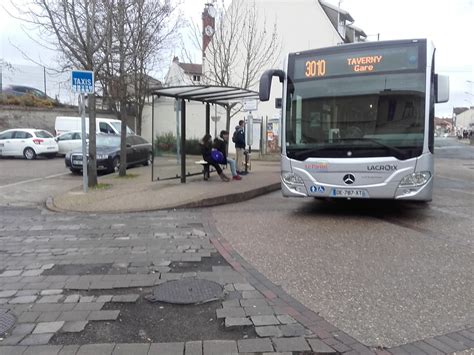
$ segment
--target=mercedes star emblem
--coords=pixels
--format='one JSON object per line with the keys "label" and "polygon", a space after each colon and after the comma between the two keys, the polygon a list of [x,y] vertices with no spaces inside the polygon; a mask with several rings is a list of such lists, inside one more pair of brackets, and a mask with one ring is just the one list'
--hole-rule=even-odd
{"label": "mercedes star emblem", "polygon": [[353,184],[355,182],[355,178],[353,174],[346,174],[343,178],[344,183],[345,183],[349,185]]}

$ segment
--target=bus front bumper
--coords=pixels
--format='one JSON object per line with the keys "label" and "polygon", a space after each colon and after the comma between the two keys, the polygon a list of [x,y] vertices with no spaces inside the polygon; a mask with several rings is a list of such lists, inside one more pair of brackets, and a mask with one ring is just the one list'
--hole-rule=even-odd
{"label": "bus front bumper", "polygon": [[312,197],[322,199],[340,198],[345,199],[389,199],[419,201],[431,201],[432,197],[433,183],[433,177],[430,177],[428,181],[421,186],[411,186],[403,187],[399,186],[399,182],[391,182],[384,184],[357,186],[352,187],[331,185],[316,183],[312,181],[303,181],[303,183],[289,183],[281,177],[281,189],[284,197]]}

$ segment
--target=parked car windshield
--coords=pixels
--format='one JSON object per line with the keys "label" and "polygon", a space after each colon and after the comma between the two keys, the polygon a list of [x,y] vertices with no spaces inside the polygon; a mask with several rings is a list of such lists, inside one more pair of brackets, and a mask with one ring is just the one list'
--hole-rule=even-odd
{"label": "parked car windshield", "polygon": [[49,132],[42,130],[38,131],[35,131],[35,135],[39,138],[54,138]]}
{"label": "parked car windshield", "polygon": [[[119,132],[121,132],[121,122],[110,122],[111,125]],[[127,126],[127,135],[131,135],[135,133]]]}
{"label": "parked car windshield", "polygon": [[98,135],[97,138],[96,142],[97,146],[120,147],[120,136],[116,135],[107,135],[103,134],[105,135]]}

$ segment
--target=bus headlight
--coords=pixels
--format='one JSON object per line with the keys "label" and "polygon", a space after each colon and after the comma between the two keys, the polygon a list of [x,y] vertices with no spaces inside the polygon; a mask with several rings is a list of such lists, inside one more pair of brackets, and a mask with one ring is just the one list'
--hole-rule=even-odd
{"label": "bus headlight", "polygon": [[283,172],[282,174],[282,178],[285,183],[291,187],[302,186],[304,186],[304,182],[303,179],[299,176],[291,172]]}
{"label": "bus headlight", "polygon": [[424,172],[416,172],[406,176],[402,179],[399,185],[399,187],[418,187],[423,185],[427,183],[431,177],[431,173],[427,171],[422,171]]}

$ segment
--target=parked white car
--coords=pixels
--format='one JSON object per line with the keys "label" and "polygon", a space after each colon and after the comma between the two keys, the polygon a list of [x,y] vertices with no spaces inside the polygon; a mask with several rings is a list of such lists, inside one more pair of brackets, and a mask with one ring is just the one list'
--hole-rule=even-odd
{"label": "parked white car", "polygon": [[22,156],[29,160],[36,159],[36,156],[43,155],[49,158],[55,157],[58,151],[58,145],[53,136],[48,132],[44,130],[34,129],[11,129],[0,132],[0,156]]}
{"label": "parked white car", "polygon": [[55,139],[58,144],[58,155],[65,155],[73,151],[77,151],[81,150],[82,146],[82,138],[81,131],[73,131],[64,133],[56,137]]}

